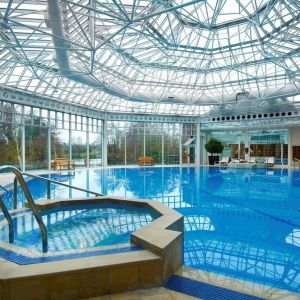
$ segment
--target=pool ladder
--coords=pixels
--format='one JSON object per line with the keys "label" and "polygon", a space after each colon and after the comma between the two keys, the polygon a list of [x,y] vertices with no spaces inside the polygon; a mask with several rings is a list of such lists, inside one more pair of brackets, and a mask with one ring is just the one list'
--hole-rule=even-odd
{"label": "pool ladder", "polygon": [[[20,170],[15,167],[11,166],[0,166],[0,171],[10,171],[15,174],[14,184],[13,203],[13,208],[17,210],[17,195],[18,181],[24,194],[28,204],[31,209],[40,229],[42,237],[42,250],[45,254],[48,250],[48,241],[47,230],[42,218],[38,210],[30,192],[25,182],[23,175],[28,176],[42,180],[47,182],[47,199],[51,199],[51,183],[57,184],[82,191],[93,194],[96,196],[100,196],[102,194],[91,191],[60,182],[51,179],[45,178],[40,176],[27,173],[21,173]],[[14,243],[14,236],[13,221],[11,215],[4,202],[0,193],[0,208],[2,209],[4,217],[5,217],[8,223],[9,229],[9,243]],[[9,192],[5,187],[0,186],[5,192]]]}

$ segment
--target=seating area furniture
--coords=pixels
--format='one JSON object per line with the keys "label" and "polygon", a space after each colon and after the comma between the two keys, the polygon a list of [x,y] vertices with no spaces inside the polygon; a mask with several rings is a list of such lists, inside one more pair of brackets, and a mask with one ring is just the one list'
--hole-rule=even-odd
{"label": "seating area furniture", "polygon": [[255,165],[256,161],[256,158],[255,157],[251,157],[248,159],[248,163],[254,163]]}
{"label": "seating area furniture", "polygon": [[53,162],[53,169],[56,170],[60,170],[64,169],[69,170],[73,170],[75,169],[75,165],[74,161],[72,161],[66,158],[55,158]]}
{"label": "seating area furniture", "polygon": [[147,165],[154,166],[154,161],[152,157],[139,157],[137,161],[138,165],[141,166],[141,165],[143,166]]}
{"label": "seating area furniture", "polygon": [[266,165],[264,166],[268,168],[270,167],[274,167],[275,162],[275,158],[273,157],[266,157],[264,165]]}
{"label": "seating area furniture", "polygon": [[222,166],[227,166],[229,162],[229,159],[231,158],[227,157],[222,157],[221,161],[218,163]]}

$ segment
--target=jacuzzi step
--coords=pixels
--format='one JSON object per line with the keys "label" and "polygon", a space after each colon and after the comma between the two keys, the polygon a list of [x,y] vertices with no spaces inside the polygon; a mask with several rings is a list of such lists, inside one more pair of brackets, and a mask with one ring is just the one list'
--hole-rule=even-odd
{"label": "jacuzzi step", "polygon": [[19,253],[14,250],[7,249],[0,247],[0,257],[6,260],[19,265],[24,265],[44,263],[51,262],[60,261],[69,259],[73,259],[84,258],[94,256],[103,256],[107,255],[120,253],[133,252],[143,250],[141,247],[133,245],[129,245],[127,246],[106,248],[108,247],[100,247],[100,249],[92,250],[83,252],[79,252],[51,255],[45,255],[33,257],[34,256],[28,256],[24,254]]}

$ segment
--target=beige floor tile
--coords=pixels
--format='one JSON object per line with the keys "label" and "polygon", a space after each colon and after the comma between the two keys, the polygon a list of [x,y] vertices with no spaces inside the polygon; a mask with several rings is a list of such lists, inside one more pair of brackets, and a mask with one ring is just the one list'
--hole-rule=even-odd
{"label": "beige floor tile", "polygon": [[194,297],[193,297],[180,293],[167,289],[163,287],[158,287],[160,288],[143,289],[137,290],[130,292],[115,294],[108,296],[103,296],[91,298],[83,299],[84,300],[190,300],[199,299]]}
{"label": "beige floor tile", "polygon": [[195,297],[194,297],[180,293],[172,291],[170,292],[174,300],[189,300],[200,299]]}

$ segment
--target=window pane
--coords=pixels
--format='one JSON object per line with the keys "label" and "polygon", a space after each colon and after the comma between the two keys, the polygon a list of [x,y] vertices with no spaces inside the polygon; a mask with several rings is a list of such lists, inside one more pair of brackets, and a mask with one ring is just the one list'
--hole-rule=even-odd
{"label": "window pane", "polygon": [[48,164],[48,146],[47,148],[48,140],[48,129],[44,127],[34,126],[29,125],[25,127],[25,141],[26,139],[25,148],[25,166],[27,170],[38,169],[43,168],[47,168]]}

